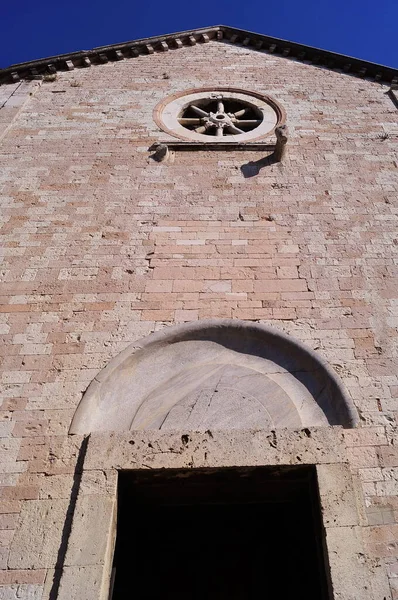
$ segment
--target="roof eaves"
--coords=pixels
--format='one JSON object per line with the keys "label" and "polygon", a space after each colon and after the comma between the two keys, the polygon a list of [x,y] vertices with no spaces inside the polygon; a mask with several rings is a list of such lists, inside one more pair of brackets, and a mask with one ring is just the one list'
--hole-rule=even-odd
{"label": "roof eaves", "polygon": [[176,49],[186,46],[191,46],[197,43],[205,43],[217,37],[221,26],[204,28],[134,40],[126,42],[97,47],[90,50],[83,50],[12,65],[0,70],[0,83],[16,82],[22,79],[42,79],[45,74],[50,74],[59,71],[69,71],[75,68],[82,68],[97,64],[103,64],[110,61],[116,61],[141,55],[163,52],[170,49]]}
{"label": "roof eaves", "polygon": [[340,69],[348,73],[363,77],[368,77],[393,83],[394,84],[398,83],[398,69],[356,58],[330,51],[266,35],[239,29],[227,26],[222,26],[224,38],[233,43],[239,43],[245,46],[252,47],[258,50],[265,50],[269,52],[311,63],[320,66],[332,69]]}
{"label": "roof eaves", "polygon": [[4,69],[0,70],[0,83],[16,82],[22,79],[42,79],[45,74],[55,73],[59,71],[69,71],[75,68],[83,68],[98,64],[121,60],[147,54],[152,54],[216,40],[248,47],[255,51],[272,53],[303,62],[326,68],[339,70],[355,76],[370,78],[376,81],[382,81],[398,84],[398,70],[359,59],[285,40],[223,25],[218,25],[159,36],[149,37],[117,44],[113,44],[27,62],[13,65]]}

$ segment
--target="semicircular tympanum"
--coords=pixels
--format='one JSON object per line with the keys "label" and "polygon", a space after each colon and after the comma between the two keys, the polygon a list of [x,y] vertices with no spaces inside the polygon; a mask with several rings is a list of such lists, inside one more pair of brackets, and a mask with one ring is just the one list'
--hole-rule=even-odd
{"label": "semicircular tympanum", "polygon": [[130,346],[108,364],[91,383],[78,406],[69,433],[89,433],[93,431],[113,431],[155,429],[188,429],[192,430],[265,428],[269,429],[335,425],[354,427],[357,418],[355,408],[336,375],[320,357],[293,338],[272,328],[236,320],[211,320],[167,328]]}

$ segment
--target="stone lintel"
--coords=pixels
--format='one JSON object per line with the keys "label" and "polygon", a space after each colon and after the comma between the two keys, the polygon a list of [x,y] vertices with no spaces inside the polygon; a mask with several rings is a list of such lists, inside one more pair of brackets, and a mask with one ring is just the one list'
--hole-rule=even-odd
{"label": "stone lintel", "polygon": [[94,433],[90,435],[85,463],[85,470],[111,469],[202,468],[242,466],[290,465],[339,463],[347,461],[342,427],[315,427],[301,430],[252,430],[210,431],[203,432],[180,431],[162,432],[157,430],[135,431],[119,433]]}

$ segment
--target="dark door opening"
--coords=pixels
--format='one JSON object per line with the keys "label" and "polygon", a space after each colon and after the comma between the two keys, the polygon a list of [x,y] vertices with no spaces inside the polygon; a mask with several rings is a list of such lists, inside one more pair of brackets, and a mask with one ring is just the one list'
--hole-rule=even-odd
{"label": "dark door opening", "polygon": [[119,473],[119,498],[117,537],[114,560],[115,577],[112,600],[125,600],[133,596],[142,600],[230,600],[287,599],[324,600],[329,599],[323,549],[323,532],[320,515],[315,469],[311,467],[261,467],[247,468],[131,471]]}

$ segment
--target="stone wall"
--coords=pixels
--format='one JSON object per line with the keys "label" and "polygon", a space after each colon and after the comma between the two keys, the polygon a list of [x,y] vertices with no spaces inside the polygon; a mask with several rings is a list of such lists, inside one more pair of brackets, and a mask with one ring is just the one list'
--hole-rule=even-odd
{"label": "stone wall", "polygon": [[[2,403],[1,432],[0,598],[49,599],[55,567],[59,567],[66,519],[82,437],[67,435],[71,419],[87,385],[107,362],[137,338],[174,323],[214,317],[237,318],[271,324],[297,337],[330,362],[348,389],[360,414],[360,428],[344,432],[352,475],[361,481],[367,510],[363,531],[370,564],[381,564],[390,581],[374,592],[374,598],[398,598],[397,367],[398,279],[397,194],[398,190],[397,113],[385,86],[321,68],[218,42],[57,74],[57,81],[14,84],[0,88],[4,105],[0,112],[2,277],[0,310]],[[176,151],[174,163],[156,163],[148,158],[151,143],[171,138],[158,130],[153,120],[153,107],[166,96],[191,87],[230,85],[269,94],[285,107],[290,133],[288,155],[284,163],[261,167],[259,151]],[[18,532],[25,515],[37,512],[31,531],[39,529],[44,515],[51,526],[42,531],[42,548],[27,551],[23,561]]]}

